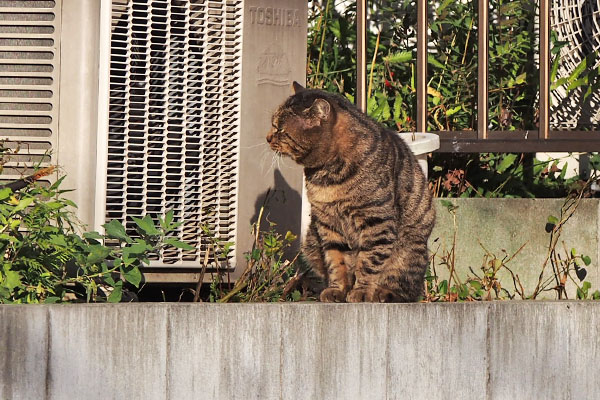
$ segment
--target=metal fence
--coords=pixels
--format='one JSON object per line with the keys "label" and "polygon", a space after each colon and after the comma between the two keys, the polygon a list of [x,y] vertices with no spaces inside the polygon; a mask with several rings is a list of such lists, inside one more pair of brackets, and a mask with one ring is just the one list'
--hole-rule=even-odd
{"label": "metal fence", "polygon": [[[550,77],[551,55],[550,46],[551,24],[550,20],[551,10],[551,0],[539,0],[539,118],[537,130],[515,131],[497,131],[488,129],[488,94],[489,0],[478,0],[478,82],[477,105],[477,129],[461,131],[435,131],[439,134],[441,145],[439,152],[522,152],[555,151],[584,152],[600,150],[600,131],[567,130],[553,130],[550,126]],[[426,131],[428,110],[427,105],[427,78],[428,4],[427,0],[416,0],[417,8],[417,76],[416,89],[417,93],[416,122],[417,131]],[[367,109],[366,73],[367,57],[366,45],[367,41],[367,0],[357,0],[357,106],[363,111]]]}

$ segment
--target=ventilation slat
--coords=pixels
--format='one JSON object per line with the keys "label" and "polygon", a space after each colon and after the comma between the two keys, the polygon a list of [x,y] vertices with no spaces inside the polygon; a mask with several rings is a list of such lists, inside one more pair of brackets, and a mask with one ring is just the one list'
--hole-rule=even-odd
{"label": "ventilation slat", "polygon": [[[50,27],[55,28],[55,21],[51,20],[16,20],[0,19],[0,27],[5,26],[21,26],[34,27],[32,28],[39,27]],[[0,14],[1,16],[1,11]]]}
{"label": "ventilation slat", "polygon": [[16,52],[18,51],[24,53],[45,53],[53,51],[53,45],[43,46],[24,46],[17,44],[12,46],[0,45],[0,51],[5,52]]}
{"label": "ventilation slat", "polygon": [[[55,35],[51,33],[23,32],[19,33],[19,32],[15,33],[9,32],[2,32],[0,29],[0,39],[10,38],[19,39],[40,39],[53,40],[55,37]],[[0,22],[0,27],[2,25]]]}
{"label": "ventilation slat", "polygon": [[9,14],[7,15],[14,14],[50,14],[54,15],[55,7],[51,8],[27,7],[0,7],[0,14]]}
{"label": "ventilation slat", "polygon": [[0,104],[0,116],[49,116],[49,115],[48,111],[42,111],[26,110],[28,109],[22,110],[3,110]]}

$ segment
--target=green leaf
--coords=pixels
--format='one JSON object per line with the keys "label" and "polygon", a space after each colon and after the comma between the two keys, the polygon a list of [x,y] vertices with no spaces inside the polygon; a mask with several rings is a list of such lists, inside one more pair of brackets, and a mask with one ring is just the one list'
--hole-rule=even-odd
{"label": "green leaf", "polygon": [[111,273],[108,272],[108,267],[106,263],[101,263],[101,270],[104,275],[103,276],[104,282],[110,285],[110,286],[114,286],[115,284],[115,282],[111,274]]}
{"label": "green leaf", "polygon": [[122,290],[123,282],[119,281],[113,286],[113,290],[110,294],[107,300],[111,303],[119,303],[122,297]]}
{"label": "green leaf", "polygon": [[87,232],[83,233],[83,237],[86,239],[95,240],[102,240],[104,237],[97,232],[93,231],[91,232]]}
{"label": "green leaf", "polygon": [[551,90],[554,90],[559,87],[563,85],[568,83],[569,82],[568,79],[564,77],[559,79],[551,85]]}
{"label": "green leaf", "polygon": [[581,257],[586,266],[590,265],[591,262],[591,258],[588,256],[583,256]]}
{"label": "green leaf", "polygon": [[192,246],[186,243],[173,238],[165,238],[164,243],[168,245],[170,245],[177,248],[190,251],[195,250],[195,247]]}
{"label": "green leaf", "polygon": [[0,200],[3,200],[7,198],[12,194],[12,190],[9,188],[4,188],[0,189]]}
{"label": "green leaf", "polygon": [[523,84],[525,82],[526,78],[526,74],[525,72],[519,75],[515,78],[515,84]]}
{"label": "green leaf", "polygon": [[151,250],[151,246],[150,246],[144,241],[138,239],[134,244],[126,246],[127,247],[123,248],[123,252],[127,251],[128,255],[137,255],[144,254],[146,251]]}
{"label": "green leaf", "polygon": [[453,108],[447,110],[446,112],[446,116],[451,116],[462,109],[462,106],[460,105]]}
{"label": "green leaf", "polygon": [[504,156],[497,167],[497,171],[498,173],[502,173],[511,166],[512,166],[516,159],[517,159],[518,155],[513,153],[509,153]]}
{"label": "green leaf", "polygon": [[165,215],[163,229],[167,230],[168,229],[171,227],[171,224],[173,220],[174,214],[173,210],[169,210]]}
{"label": "green leaf", "polygon": [[569,81],[573,82],[573,81],[577,80],[577,79],[581,73],[582,72],[586,69],[587,63],[587,58],[583,58],[579,65],[575,68],[569,77]]}
{"label": "green leaf", "polygon": [[548,216],[547,222],[553,225],[555,225],[559,222],[558,218],[552,215]]}
{"label": "green leaf", "polygon": [[4,233],[0,233],[0,240],[4,240],[12,242],[17,242],[18,240],[18,239],[8,234]]}
{"label": "green leaf", "polygon": [[403,103],[402,101],[402,97],[398,94],[397,94],[394,101],[393,109],[393,113],[394,121],[400,121],[402,117],[401,108]]}
{"label": "green leaf", "polygon": [[459,287],[459,292],[458,294],[461,299],[464,299],[468,297],[469,293],[468,287],[464,284],[461,284]]}
{"label": "green leaf", "polygon": [[561,172],[559,176],[559,179],[563,179],[564,180],[568,167],[568,163],[566,161],[564,165],[562,168]]}
{"label": "green leaf", "polygon": [[66,177],[66,175],[61,177],[58,180],[52,184],[49,189],[51,191],[53,191],[57,189]]}
{"label": "green leaf", "polygon": [[445,66],[437,60],[432,54],[428,55],[428,63],[434,65],[434,66],[443,70],[445,69]]}
{"label": "green leaf", "polygon": [[59,201],[55,201],[47,203],[46,202],[46,206],[51,209],[53,210],[55,209],[59,209],[65,206],[65,204]]}
{"label": "green leaf", "polygon": [[136,266],[128,266],[130,267],[125,267],[121,268],[121,271],[125,280],[130,283],[136,287],[139,287],[139,285],[142,279],[142,274],[138,267]]}
{"label": "green leaf", "polygon": [[454,3],[454,0],[446,0],[438,7],[437,12],[438,15],[441,15],[446,8],[451,4]]}
{"label": "green leaf", "polygon": [[294,290],[292,293],[291,298],[292,296],[292,301],[298,302],[301,298],[301,294],[298,290]]}
{"label": "green leaf", "polygon": [[90,252],[87,257],[87,264],[91,265],[96,264],[100,262],[105,260],[111,253],[111,249],[108,248],[101,245],[94,245],[90,247]]}
{"label": "green leaf", "polygon": [[18,203],[13,210],[14,213],[20,212],[21,211],[28,207],[34,200],[34,198],[30,197],[22,199]]}
{"label": "green leaf", "polygon": [[132,239],[127,235],[125,229],[119,220],[113,220],[108,223],[103,225],[107,236],[110,238],[117,239],[123,242],[132,243]]}
{"label": "green leaf", "polygon": [[62,235],[51,235],[50,238],[50,243],[60,247],[66,247],[68,246],[64,236]]}
{"label": "green leaf", "polygon": [[8,288],[8,289],[12,291],[15,288],[21,285],[21,277],[18,271],[7,270],[5,267],[5,277],[6,275],[4,286]]}
{"label": "green leaf", "polygon": [[438,290],[440,295],[442,295],[442,296],[446,294],[448,289],[448,284],[447,280],[443,280],[440,284]]}
{"label": "green leaf", "polygon": [[62,299],[61,298],[54,296],[49,296],[51,297],[47,297],[44,301],[45,304],[53,304],[58,302]]}
{"label": "green leaf", "polygon": [[476,290],[480,290],[482,287],[481,283],[477,281],[473,280],[471,280],[470,282],[469,280],[469,285],[475,289]]}
{"label": "green leaf", "polygon": [[154,236],[160,235],[161,232],[156,228],[154,222],[150,216],[146,215],[141,219],[134,217],[132,218],[138,227],[143,233],[147,235]]}
{"label": "green leaf", "polygon": [[405,63],[410,61],[413,59],[413,55],[412,51],[401,51],[403,52],[399,52],[393,53],[385,57],[384,58],[385,61],[392,65],[397,64]]}

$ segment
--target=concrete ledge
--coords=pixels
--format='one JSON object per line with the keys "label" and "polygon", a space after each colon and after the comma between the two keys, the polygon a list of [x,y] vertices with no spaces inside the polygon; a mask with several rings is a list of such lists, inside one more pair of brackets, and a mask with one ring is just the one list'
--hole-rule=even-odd
{"label": "concrete ledge", "polygon": [[514,302],[444,304],[236,304],[232,305],[178,304],[0,306],[0,399],[184,399],[440,399],[444,398],[513,399],[594,398],[600,391],[597,328],[600,323],[600,302]]}

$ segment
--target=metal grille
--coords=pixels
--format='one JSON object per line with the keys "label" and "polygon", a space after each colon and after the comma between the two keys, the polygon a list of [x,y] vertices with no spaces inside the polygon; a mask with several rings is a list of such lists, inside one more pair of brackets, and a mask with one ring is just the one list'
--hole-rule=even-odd
{"label": "metal grille", "polygon": [[239,138],[241,67],[241,35],[242,1],[227,0],[215,1],[191,0],[113,0],[112,18],[106,214],[107,220],[119,219],[134,235],[133,217],[161,215],[172,209],[176,220],[183,222],[176,233],[177,237],[195,247],[194,252],[171,248],[156,256],[155,266],[199,266],[202,262],[209,243],[201,234],[203,225],[208,226],[221,241],[234,241],[235,231],[237,176]]}
{"label": "metal grille", "polygon": [[[556,78],[567,77],[584,57],[599,49],[600,15],[599,0],[539,0],[538,5],[538,19],[537,34],[539,38],[539,82],[538,129],[530,131],[497,131],[489,129],[488,112],[489,103],[488,72],[489,28],[489,0],[478,0],[477,46],[478,60],[477,130],[451,131],[436,131],[440,136],[440,152],[505,152],[574,151],[587,152],[597,148],[600,143],[600,131],[598,127],[600,98],[596,92],[584,99],[583,90],[575,90],[568,95],[563,88],[551,91],[551,31],[556,33],[557,39],[573,42],[561,50],[561,55],[564,59]],[[428,26],[428,8],[433,4],[425,0],[416,0],[417,12],[417,35],[416,102],[417,107],[416,123],[417,131],[426,131],[428,110],[427,104]],[[357,0],[357,104],[366,111],[366,82],[367,4],[367,0]],[[593,68],[599,67],[597,57]],[[552,108],[550,102],[551,95],[553,99]]]}
{"label": "metal grille", "polygon": [[56,148],[57,136],[58,94],[60,19],[61,0],[51,1],[14,1],[0,0],[0,139],[6,140],[4,146],[14,151],[18,149],[16,154],[9,157],[2,172],[2,180],[12,180],[30,172],[34,164],[44,166],[55,161],[55,156],[49,150]]}

